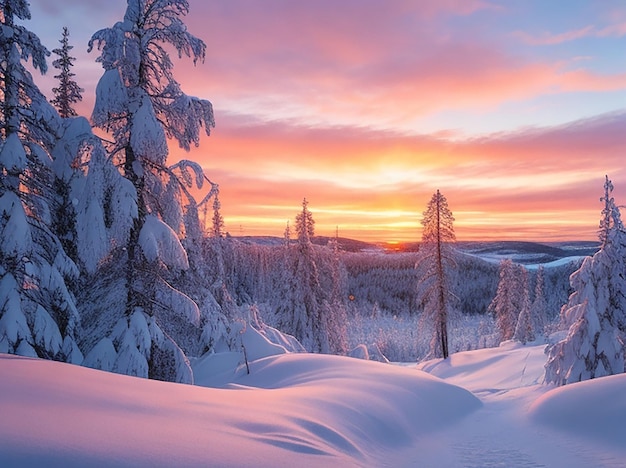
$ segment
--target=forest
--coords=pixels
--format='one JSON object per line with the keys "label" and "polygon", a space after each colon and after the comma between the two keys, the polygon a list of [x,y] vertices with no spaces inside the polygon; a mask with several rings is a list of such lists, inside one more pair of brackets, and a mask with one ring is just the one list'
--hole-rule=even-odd
{"label": "forest", "polygon": [[[187,1],[129,1],[125,16],[111,27],[95,32],[88,45],[103,70],[90,117],[75,115],[74,105],[82,99],[82,88],[75,82],[68,29],[52,52],[59,82],[51,100],[42,95],[28,67],[45,73],[50,53],[35,34],[19,23],[31,18],[27,1],[2,1],[0,93],[0,352],[56,360],[129,375],[191,384],[195,380],[190,362],[208,353],[242,350],[241,334],[250,326],[269,340],[284,344],[289,351],[357,355],[383,361],[415,361],[516,340],[525,343],[544,339],[561,330],[562,338],[548,358],[555,364],[551,376],[555,383],[623,371],[623,347],[619,337],[626,328],[624,316],[599,304],[592,312],[588,290],[598,268],[608,269],[602,278],[610,283],[623,260],[621,253],[623,229],[609,179],[605,183],[599,253],[546,266],[524,266],[505,258],[498,263],[455,247],[452,220],[445,197],[437,191],[424,213],[424,230],[418,253],[349,252],[342,249],[342,239],[330,238],[325,243],[315,237],[315,220],[306,198],[282,237],[273,242],[235,238],[225,232],[218,183],[191,159],[168,163],[168,139],[187,151],[216,125],[211,101],[186,95],[175,78],[168,49],[195,62],[202,61],[206,53],[206,44],[186,30],[183,18],[189,12]],[[580,349],[591,343],[597,352],[591,361],[579,357]],[[575,376],[566,360],[581,359],[583,368]],[[433,252],[439,252],[438,271],[431,270]],[[598,346],[612,347],[609,358]],[[621,262],[607,263],[602,258],[622,258]],[[622,283],[608,289],[622,293]]]}

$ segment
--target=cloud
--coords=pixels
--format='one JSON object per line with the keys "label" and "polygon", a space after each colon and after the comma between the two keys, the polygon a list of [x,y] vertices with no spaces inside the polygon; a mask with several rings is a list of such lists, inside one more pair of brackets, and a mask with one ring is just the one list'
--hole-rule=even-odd
{"label": "cloud", "polygon": [[[359,126],[415,132],[434,113],[456,109],[477,115],[495,110],[504,105],[551,94],[624,90],[626,86],[624,73],[604,74],[585,68],[581,63],[573,70],[571,60],[522,55],[509,48],[508,33],[485,35],[473,34],[475,30],[456,27],[450,18],[490,11],[495,22],[500,11],[488,3],[452,1],[444,2],[383,2],[379,0],[332,2],[293,2],[283,1],[257,2],[235,0],[193,4],[188,27],[205,39],[209,47],[205,65],[193,68],[189,60],[177,63],[177,75],[192,94],[211,96],[215,105],[232,112],[253,114],[268,120],[294,119],[303,124]],[[587,35],[593,27],[563,34],[563,38]]]}
{"label": "cloud", "polygon": [[620,22],[601,27],[594,25],[588,25],[578,29],[555,34],[546,32],[537,36],[524,31],[516,31],[510,34],[528,45],[537,46],[546,46],[557,45],[573,41],[591,37],[601,38],[606,37],[611,37],[618,38],[626,35],[626,22]]}
{"label": "cloud", "polygon": [[[475,27],[459,27],[459,18],[465,26],[477,14],[477,21],[502,19],[507,11],[503,7],[487,1],[448,0],[440,2],[361,0],[298,2],[283,0],[218,0],[207,2],[191,0],[189,15],[184,19],[189,30],[207,43],[206,61],[195,66],[188,58],[176,59],[174,74],[187,93],[210,99],[217,111],[253,115],[266,120],[293,120],[305,125],[363,127],[421,133],[434,114],[452,111],[463,112],[475,119],[504,107],[542,96],[564,93],[621,91],[626,88],[626,73],[600,73],[579,62],[574,70],[572,60],[523,55],[512,51],[508,34],[491,27],[488,34],[478,34]],[[43,31],[49,48],[57,46],[62,25],[69,25],[77,59],[75,70],[79,84],[85,89],[85,101],[78,109],[87,116],[91,112],[95,86],[103,70],[96,61],[97,52],[86,55],[86,42],[97,29],[111,26],[124,17],[124,0],[83,2],[75,9],[40,0],[32,2]],[[54,84],[54,72],[36,80],[48,95]],[[613,21],[614,27],[605,27],[602,34],[617,34],[619,21]]]}
{"label": "cloud", "polygon": [[425,136],[412,136],[360,128],[312,128],[281,122],[262,122],[239,116],[223,116],[221,124],[192,156],[202,163],[210,177],[220,183],[223,212],[228,229],[239,226],[248,231],[281,234],[287,219],[293,219],[304,196],[309,200],[320,234],[331,235],[337,225],[345,233],[358,238],[379,235],[404,240],[419,238],[421,213],[433,192],[439,188],[446,196],[457,219],[457,235],[461,239],[478,236],[497,238],[514,234],[532,239],[550,236],[561,238],[594,238],[601,208],[598,202],[605,174],[612,178],[616,187],[616,199],[626,199],[626,172],[623,168],[623,155],[626,151],[626,113],[617,113],[547,129],[532,129],[474,139],[451,141]]}
{"label": "cloud", "polygon": [[[362,0],[296,2],[289,0],[191,0],[187,29],[207,43],[206,62],[194,66],[191,60],[174,58],[174,74],[185,92],[213,101],[218,127],[189,155],[172,146],[170,160],[185,158],[198,160],[221,187],[223,210],[228,230],[282,234],[287,218],[293,219],[304,196],[310,200],[320,234],[331,234],[337,226],[356,238],[375,237],[418,238],[421,213],[435,189],[443,190],[457,216],[458,237],[519,235],[537,239],[543,236],[593,237],[598,220],[598,201],[605,173],[614,180],[618,201],[626,193],[624,112],[602,115],[594,119],[576,120],[591,113],[619,108],[620,99],[611,99],[610,107],[595,104],[597,98],[619,97],[626,86],[626,71],[618,66],[597,67],[599,48],[591,47],[583,53],[595,59],[584,61],[554,52],[565,48],[524,47],[520,42],[562,44],[588,38],[622,37],[626,30],[623,16],[611,16],[610,22],[584,18],[590,25],[563,33],[532,36],[518,32],[513,41],[507,27],[513,15],[501,3],[460,0],[433,2]],[[90,115],[95,86],[103,71],[94,54],[86,55],[86,43],[93,32],[123,19],[124,0],[55,3],[33,0],[33,28],[50,48],[56,47],[62,26],[68,24],[75,49],[77,82],[86,90],[78,112]],[[500,122],[548,96],[563,95],[575,99],[579,92],[593,93],[594,106],[566,106],[571,115],[555,110],[561,121],[575,120],[568,125],[498,133]],[[492,134],[468,139],[463,124],[450,129],[445,121],[429,135],[422,129],[440,115],[462,115],[466,122],[494,120]],[[51,72],[36,81],[48,95],[55,81]],[[531,15],[514,22],[518,31],[528,31],[534,20]]]}
{"label": "cloud", "polygon": [[596,32],[596,28],[592,25],[589,25],[582,28],[558,34],[547,33],[537,36],[528,33],[524,31],[516,31],[511,34],[527,44],[535,46],[540,45],[555,45],[591,36]]}

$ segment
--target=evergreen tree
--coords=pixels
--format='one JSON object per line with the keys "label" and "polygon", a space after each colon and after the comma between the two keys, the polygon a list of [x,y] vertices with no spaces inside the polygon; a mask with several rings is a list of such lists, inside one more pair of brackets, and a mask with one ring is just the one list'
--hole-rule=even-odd
{"label": "evergreen tree", "polygon": [[522,343],[523,344],[534,341],[536,339],[535,328],[535,324],[533,320],[529,295],[528,280],[528,271],[519,264],[518,269],[519,290],[521,294],[521,301],[519,312],[516,323],[513,339]]}
{"label": "evergreen tree", "polygon": [[602,245],[606,244],[609,235],[613,229],[623,230],[624,228],[621,220],[621,216],[618,208],[615,203],[614,198],[610,195],[614,188],[612,182],[608,179],[608,175],[605,175],[604,196],[599,200],[605,204],[601,213],[601,217],[598,234]]}
{"label": "evergreen tree", "polygon": [[[134,218],[123,250],[124,262],[125,316],[119,319],[111,332],[110,338],[118,355],[112,368],[117,372],[161,379],[191,382],[192,376],[187,358],[172,336],[176,330],[167,328],[174,313],[199,326],[200,313],[195,303],[187,296],[171,286],[172,278],[189,267],[188,257],[178,238],[185,224],[182,214],[180,190],[185,184],[175,180],[173,172],[165,165],[168,152],[166,137],[174,138],[183,149],[189,150],[191,145],[198,145],[202,126],[208,136],[214,124],[211,102],[184,95],[172,73],[173,65],[164,47],[171,46],[181,55],[191,57],[195,63],[205,58],[205,43],[189,33],[181,19],[190,10],[186,0],[128,0],[124,20],[107,29],[96,32],[89,42],[89,52],[96,44],[100,52],[99,60],[105,71],[96,88],[96,101],[92,117],[93,124],[113,134],[114,143],[110,150],[121,167],[123,176],[134,186],[135,198],[128,200],[128,212]],[[196,172],[196,182],[202,181],[197,165],[186,165],[184,169]]]}
{"label": "evergreen tree", "polygon": [[331,278],[332,286],[330,300],[331,313],[327,315],[329,319],[326,327],[330,334],[331,351],[336,354],[346,354],[348,350],[347,338],[347,312],[345,304],[343,291],[345,290],[345,270],[341,261],[341,254],[339,246],[338,231],[337,227],[335,236],[330,242],[330,246],[332,250]]}
{"label": "evergreen tree", "polygon": [[534,331],[539,334],[547,337],[548,331],[547,304],[544,291],[545,277],[545,269],[543,265],[540,265],[537,270],[534,297],[531,307],[531,315]]}
{"label": "evergreen tree", "polygon": [[330,306],[326,291],[321,286],[315,250],[311,240],[314,234],[314,219],[308,208],[308,202],[305,197],[302,204],[302,210],[296,217],[295,227],[298,243],[294,246],[288,246],[285,252],[285,258],[286,266],[283,277],[280,281],[283,285],[282,289],[283,293],[276,312],[279,329],[284,332],[294,336],[308,351],[326,353],[341,352],[345,335],[341,335],[341,330],[330,330],[331,325],[334,321],[333,312]]}
{"label": "evergreen tree", "polygon": [[290,244],[291,240],[291,231],[289,223],[289,219],[286,224],[286,227],[283,236],[283,242],[285,247],[288,248]]}
{"label": "evergreen tree", "polygon": [[546,365],[546,381],[561,385],[624,372],[624,345],[620,337],[620,327],[626,316],[626,236],[619,211],[611,195],[613,185],[607,176],[604,187],[605,193],[601,200],[606,203],[602,213],[599,236],[602,241],[601,249],[592,257],[586,257],[580,268],[570,277],[571,285],[574,291],[563,311],[564,319],[570,326],[566,337],[548,349],[548,359]]}
{"label": "evergreen tree", "polygon": [[221,207],[221,204],[219,200],[219,192],[214,195],[213,206],[212,229],[211,235],[215,238],[223,238],[224,221],[220,211]]}
{"label": "evergreen tree", "polygon": [[302,211],[296,216],[295,223],[295,228],[298,238],[298,242],[301,246],[310,245],[311,238],[314,236],[314,230],[315,222],[310,211],[308,209],[308,201],[304,197],[302,204]]}
{"label": "evergreen tree", "polygon": [[421,274],[418,286],[418,296],[420,301],[424,306],[422,323],[431,326],[434,331],[430,346],[430,353],[432,357],[442,357],[446,359],[449,355],[448,332],[447,330],[450,310],[450,272],[455,266],[453,244],[456,240],[453,227],[454,217],[448,206],[447,200],[438,189],[429,202],[421,223],[423,227],[422,242],[420,246],[420,255],[417,266]]}
{"label": "evergreen tree", "polygon": [[75,265],[66,254],[58,238],[50,228],[51,174],[50,168],[51,150],[56,141],[60,123],[58,115],[35,85],[30,74],[21,62],[31,59],[33,67],[44,73],[47,69],[46,58],[49,54],[37,36],[22,26],[15,24],[15,19],[30,20],[29,4],[22,0],[5,0],[0,3],[0,93],[2,97],[0,108],[0,352],[62,360],[75,363],[81,363],[82,356],[76,342],[76,336],[80,323],[73,295],[67,288],[67,282],[76,279],[78,272]]}
{"label": "evergreen tree", "polygon": [[514,338],[517,322],[520,312],[524,311],[524,315],[530,318],[529,310],[523,310],[528,307],[527,301],[528,291],[525,269],[520,265],[515,264],[511,259],[505,259],[500,262],[499,280],[496,294],[487,310],[495,315],[497,329],[499,334],[500,342],[510,340]]}
{"label": "evergreen tree", "polygon": [[75,73],[70,72],[76,58],[69,55],[73,46],[69,45],[69,30],[64,26],[61,41],[60,39],[61,47],[52,50],[59,58],[53,61],[52,65],[56,68],[60,70],[60,73],[54,77],[59,80],[59,86],[52,89],[55,97],[51,102],[57,109],[61,118],[68,118],[77,115],[72,105],[82,101],[82,90],[74,80]]}

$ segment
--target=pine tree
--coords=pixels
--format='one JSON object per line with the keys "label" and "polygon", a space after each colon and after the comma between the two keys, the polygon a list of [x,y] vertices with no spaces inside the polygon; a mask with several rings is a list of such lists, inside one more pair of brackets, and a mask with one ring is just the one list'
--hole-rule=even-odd
{"label": "pine tree", "polygon": [[496,294],[487,310],[495,315],[496,325],[500,338],[500,342],[510,340],[514,338],[518,318],[522,310],[527,318],[530,318],[529,310],[525,310],[528,306],[527,302],[528,290],[525,269],[520,265],[513,263],[511,259],[505,259],[500,262],[499,280]]}
{"label": "pine tree", "polygon": [[289,220],[287,220],[286,227],[284,231],[283,238],[283,243],[286,248],[288,248],[290,244],[291,240],[291,231],[289,223]]}
{"label": "pine tree", "polygon": [[610,195],[614,188],[612,182],[608,179],[608,175],[605,175],[604,196],[600,198],[600,202],[604,202],[604,206],[601,212],[601,218],[598,231],[599,239],[602,245],[605,245],[608,239],[609,235],[613,229],[623,230],[624,228],[621,220],[621,216],[618,208],[615,203],[614,198]]}
{"label": "pine tree", "polygon": [[59,80],[59,86],[52,89],[55,97],[51,102],[57,109],[61,118],[69,118],[77,115],[73,105],[81,101],[83,89],[79,87],[73,78],[76,75],[70,71],[74,64],[75,58],[69,54],[73,46],[69,45],[69,31],[67,27],[63,27],[62,40],[60,40],[61,48],[53,49],[53,53],[60,57],[53,61],[52,65],[56,68],[60,70],[60,73],[54,77]]}
{"label": "pine tree", "polygon": [[329,339],[331,347],[331,351],[336,354],[346,354],[348,350],[347,337],[347,312],[343,297],[343,293],[345,286],[345,270],[341,261],[341,254],[339,244],[338,228],[337,226],[335,236],[329,243],[332,250],[331,278],[332,284],[330,299],[331,312],[328,316],[328,320],[326,327],[329,333]]}
{"label": "pine tree", "polygon": [[294,246],[288,246],[285,252],[285,266],[283,276],[280,281],[283,293],[276,311],[279,330],[294,336],[308,351],[326,353],[341,352],[343,337],[340,330],[329,330],[330,326],[333,322],[333,312],[330,306],[326,291],[321,286],[315,251],[311,239],[314,235],[314,219],[308,208],[308,202],[305,197],[302,203],[302,211],[296,216],[295,229],[298,243]]}
{"label": "pine tree", "polygon": [[520,265],[518,267],[518,285],[521,296],[519,312],[516,323],[513,338],[523,344],[534,341],[536,338],[534,322],[531,312],[531,308],[528,285],[528,271]]}
{"label": "pine tree", "polygon": [[534,297],[531,307],[531,316],[535,332],[545,337],[548,333],[547,305],[544,291],[545,277],[545,269],[543,265],[540,265],[537,270]]}
{"label": "pine tree", "polygon": [[298,242],[301,246],[310,245],[311,238],[314,236],[315,222],[308,208],[308,201],[304,197],[302,204],[302,210],[296,217],[295,224],[295,228],[298,238]]}
{"label": "pine tree", "polygon": [[[135,198],[129,201],[129,213],[134,219],[125,244],[125,315],[112,330],[110,338],[117,352],[113,371],[161,379],[189,382],[193,378],[186,356],[172,337],[177,330],[166,327],[172,323],[171,316],[177,314],[199,326],[200,313],[196,304],[185,295],[171,286],[172,278],[189,267],[188,257],[179,239],[184,223],[180,202],[183,196],[180,191],[187,181],[179,182],[166,163],[168,152],[166,137],[174,138],[184,150],[189,150],[191,145],[198,145],[202,126],[208,136],[214,124],[211,102],[184,95],[172,73],[173,65],[164,47],[171,46],[181,55],[191,57],[195,63],[204,59],[206,48],[204,42],[189,33],[181,19],[190,10],[187,0],[128,0],[124,21],[95,33],[89,42],[89,52],[96,44],[101,53],[98,59],[105,71],[97,86],[92,120],[95,125],[112,134],[114,145],[109,149],[121,167],[123,176],[134,186]],[[183,172],[196,171],[196,182],[202,181],[197,165],[186,165]]]}
{"label": "pine tree", "polygon": [[619,211],[611,195],[613,188],[611,181],[606,177],[604,186],[605,194],[600,200],[605,203],[600,224],[599,237],[602,243],[601,249],[592,257],[585,258],[580,269],[570,276],[571,285],[574,290],[563,312],[566,323],[570,324],[567,336],[547,350],[548,358],[546,365],[546,381],[561,385],[624,372],[624,344],[620,337],[620,327],[626,317],[626,235]]}
{"label": "pine tree", "polygon": [[454,217],[448,206],[447,200],[438,189],[429,202],[421,223],[423,227],[422,240],[420,247],[420,256],[417,266],[421,273],[418,285],[418,296],[424,307],[422,323],[430,325],[434,330],[433,337],[430,344],[430,354],[434,357],[442,357],[446,359],[449,355],[448,333],[447,329],[448,325],[451,298],[449,289],[450,285],[449,277],[451,270],[455,267],[453,243],[456,239],[453,227]]}
{"label": "pine tree", "polygon": [[213,205],[212,230],[211,234],[214,238],[218,239],[223,237],[224,221],[220,211],[221,207],[221,202],[220,204],[218,193],[216,193],[214,198]]}
{"label": "pine tree", "polygon": [[60,118],[36,86],[22,62],[31,59],[33,67],[45,73],[47,69],[46,58],[49,54],[37,36],[22,26],[15,24],[15,19],[27,20],[31,17],[28,3],[21,0],[4,0],[0,5],[0,91],[2,98],[0,109],[0,352],[62,360],[75,363],[82,362],[82,355],[76,343],[76,336],[80,323],[73,296],[67,287],[67,282],[76,279],[78,272],[75,265],[66,254],[58,238],[50,228],[50,187],[52,179],[49,163],[60,125]]}

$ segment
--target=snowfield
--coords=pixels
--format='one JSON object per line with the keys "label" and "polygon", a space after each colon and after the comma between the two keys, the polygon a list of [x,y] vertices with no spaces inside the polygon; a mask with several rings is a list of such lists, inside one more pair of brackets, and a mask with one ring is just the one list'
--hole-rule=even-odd
{"label": "snowfield", "polygon": [[244,365],[227,372],[236,358],[235,354],[216,355],[193,364],[197,384],[221,386],[216,388],[159,382],[103,372],[62,363],[0,354],[0,466],[397,466],[456,467],[467,466],[566,466],[570,467],[623,466],[626,455],[626,374],[560,387],[542,385],[544,357],[543,347],[505,343],[501,347],[453,354],[448,361],[435,360],[416,365],[390,365],[344,357],[310,354],[280,354],[251,361],[249,376]]}

